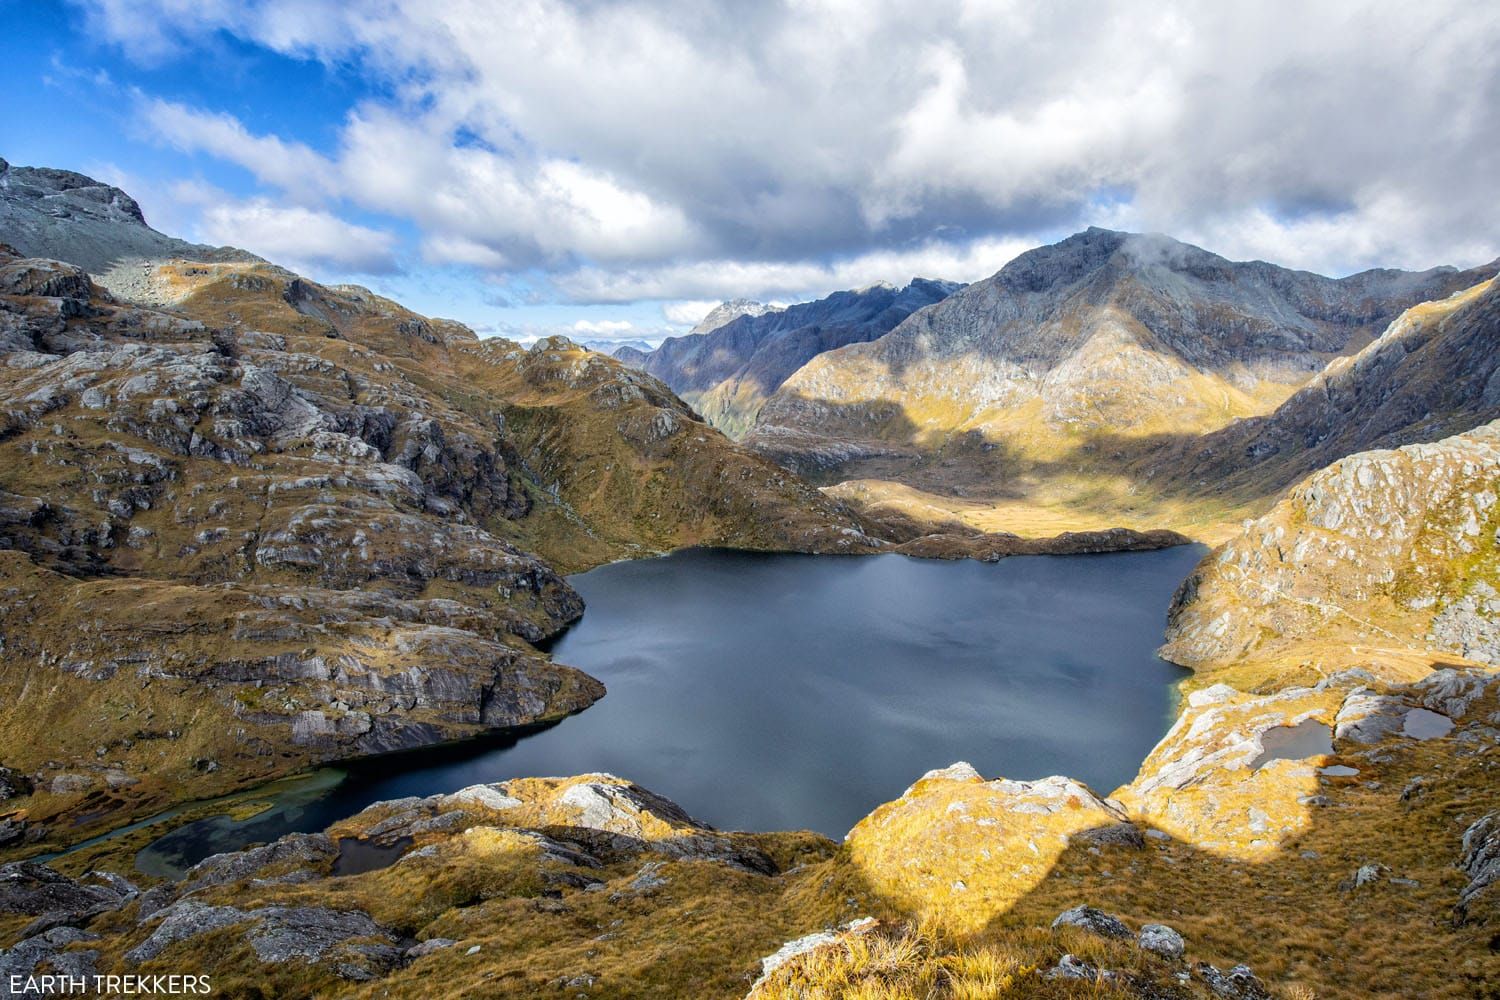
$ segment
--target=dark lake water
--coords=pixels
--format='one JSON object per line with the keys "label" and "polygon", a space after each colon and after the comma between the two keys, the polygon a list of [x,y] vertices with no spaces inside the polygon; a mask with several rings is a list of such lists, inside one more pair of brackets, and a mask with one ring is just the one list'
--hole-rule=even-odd
{"label": "dark lake water", "polygon": [[379,759],[350,767],[342,783],[314,779],[312,792],[277,792],[271,809],[246,822],[219,816],[175,830],[142,853],[139,864],[162,873],[210,854],[299,830],[316,830],[377,800],[435,793],[513,777],[612,771],[674,799],[703,822],[730,829],[811,828],[839,838],[874,806],[895,797],[926,770],[966,759],[986,775],[1026,779],[1062,773],[1084,780],[1103,795],[1129,779],[1172,721],[1172,684],[1187,672],[1155,657],[1172,592],[1204,553],[1199,546],[1152,552],[1006,559],[995,564],[910,559],[896,555],[854,558],[689,550],[663,558],[612,564],[570,579],[588,603],[584,618],[554,644],[554,657],[602,679],[610,693],[590,710],[528,735]]}

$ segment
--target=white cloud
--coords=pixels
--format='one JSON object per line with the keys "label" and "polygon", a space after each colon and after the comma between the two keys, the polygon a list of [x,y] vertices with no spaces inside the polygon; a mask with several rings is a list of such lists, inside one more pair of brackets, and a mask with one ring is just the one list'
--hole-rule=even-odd
{"label": "white cloud", "polygon": [[300,198],[310,199],[337,193],[340,187],[336,172],[325,158],[303,144],[285,141],[273,136],[256,136],[249,132],[239,120],[225,113],[210,113],[181,104],[159,100],[143,100],[138,110],[138,117],[151,136],[185,151],[206,153],[237,164],[252,172],[258,179]]}
{"label": "white cloud", "polygon": [[574,332],[604,337],[608,337],[634,330],[635,326],[632,322],[623,320],[609,320],[599,321],[579,320],[571,325]]}
{"label": "white cloud", "polygon": [[722,299],[741,297],[768,299],[779,295],[798,300],[821,297],[839,289],[862,287],[883,281],[902,286],[916,276],[970,282],[989,276],[1020,253],[1039,244],[1035,237],[999,240],[983,239],[960,245],[936,242],[910,250],[879,250],[830,263],[759,261],[708,260],[646,268],[626,269],[584,268],[556,276],[554,281],[570,299],[581,302],[615,303],[719,294],[720,299],[702,299],[680,304],[691,308],[664,307],[664,313],[671,322],[685,322],[707,302],[698,319]]}
{"label": "white cloud", "polygon": [[352,109],[327,157],[276,136],[256,135],[219,111],[155,102],[146,111],[166,141],[238,162],[297,203],[336,197],[410,220],[421,231],[424,257],[510,275],[540,267],[565,293],[606,302],[649,293],[689,300],[796,293],[920,273],[966,279],[993,272],[1015,244],[1105,221],[1192,238],[1213,250],[1339,271],[1384,263],[1474,263],[1500,254],[1500,204],[1492,195],[1500,167],[1500,14],[1490,5],[1443,0],[1420,4],[1202,4],[1181,0],[1130,0],[1104,8],[1082,0],[1033,5],[967,0],[869,2],[572,4],[559,0],[450,0],[84,0],[98,34],[144,59],[160,59],[225,31],[287,54],[325,59],[375,79],[380,96]]}
{"label": "white cloud", "polygon": [[242,201],[219,199],[203,208],[196,237],[208,243],[237,246],[279,263],[313,272],[327,271],[378,274],[396,271],[393,235],[353,224],[326,212],[299,207],[282,207],[260,198]]}
{"label": "white cloud", "polygon": [[716,299],[701,299],[663,303],[661,307],[664,318],[671,323],[684,326],[694,326],[705,318],[721,301]]}

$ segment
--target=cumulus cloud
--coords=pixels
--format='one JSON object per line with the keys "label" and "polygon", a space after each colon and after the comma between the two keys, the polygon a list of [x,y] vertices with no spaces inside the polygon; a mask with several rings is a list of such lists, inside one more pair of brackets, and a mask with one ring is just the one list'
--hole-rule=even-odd
{"label": "cumulus cloud", "polygon": [[208,243],[240,247],[278,263],[313,272],[388,274],[398,270],[394,252],[395,237],[388,233],[351,223],[324,211],[295,206],[285,207],[261,198],[235,200],[218,192],[191,185],[182,185],[176,194],[180,201],[202,206],[194,237]]}
{"label": "cumulus cloud", "polygon": [[359,68],[383,95],[352,108],[329,157],[246,129],[220,111],[153,102],[145,112],[169,142],[236,161],[296,202],[330,188],[363,207],[409,219],[421,230],[424,257],[505,274],[541,267],[564,294],[595,302],[650,295],[676,300],[825,292],[840,285],[929,274],[965,280],[993,272],[1013,248],[1099,222],[1169,232],[1233,256],[1260,256],[1334,273],[1377,264],[1473,264],[1500,254],[1500,215],[1491,180],[1500,173],[1500,13],[1491,5],[1444,0],[1420,4],[1200,4],[1182,0],[1130,0],[1104,8],[1079,0],[1032,6],[979,0],[687,4],[677,0],[605,3],[378,0],[82,0],[97,33],[147,61],[168,58],[224,31],[279,52]]}
{"label": "cumulus cloud", "polygon": [[704,319],[719,304],[719,300],[711,299],[702,299],[663,303],[661,307],[663,316],[669,323],[685,326],[693,326]]}
{"label": "cumulus cloud", "polygon": [[337,173],[323,157],[303,144],[283,141],[277,137],[252,135],[239,120],[226,113],[211,113],[182,104],[155,99],[142,99],[137,116],[150,135],[185,151],[206,153],[237,164],[252,172],[259,180],[299,197],[313,199],[338,193],[340,185]]}
{"label": "cumulus cloud", "polygon": [[635,326],[632,322],[624,320],[610,320],[598,321],[580,320],[572,324],[572,330],[577,333],[589,334],[604,337],[609,337],[634,330]]}

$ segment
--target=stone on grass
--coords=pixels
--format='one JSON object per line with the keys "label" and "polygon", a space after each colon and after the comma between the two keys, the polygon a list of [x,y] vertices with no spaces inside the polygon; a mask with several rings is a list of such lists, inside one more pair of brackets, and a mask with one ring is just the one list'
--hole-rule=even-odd
{"label": "stone on grass", "polygon": [[1075,927],[1103,937],[1121,939],[1133,937],[1130,930],[1122,921],[1095,908],[1085,905],[1078,905],[1058,915],[1051,925],[1054,930],[1066,926]]}
{"label": "stone on grass", "polygon": [[1181,958],[1185,951],[1185,943],[1181,934],[1169,926],[1154,923],[1143,926],[1138,938],[1138,944],[1141,949],[1153,952],[1165,958],[1176,960]]}

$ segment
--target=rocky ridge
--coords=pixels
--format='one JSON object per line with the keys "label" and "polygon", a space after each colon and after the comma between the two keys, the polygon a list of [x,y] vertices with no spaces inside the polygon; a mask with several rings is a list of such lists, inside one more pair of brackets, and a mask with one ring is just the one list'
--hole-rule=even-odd
{"label": "rocky ridge", "polygon": [[1240,422],[1203,437],[1165,443],[1139,462],[1132,473],[1145,483],[1180,490],[1185,483],[1203,495],[1223,495],[1238,503],[1274,496],[1307,475],[1355,453],[1437,440],[1500,419],[1500,283],[1491,278],[1436,301],[1422,303],[1403,312],[1373,343],[1351,357],[1337,359],[1271,413]]}
{"label": "rocky ridge", "polygon": [[1307,478],[1260,519],[1246,522],[1239,534],[1207,558],[1181,587],[1170,615],[1164,657],[1202,670],[1248,659],[1270,660],[1317,642],[1389,650],[1437,650],[1467,659],[1500,665],[1495,633],[1500,569],[1496,555],[1500,518],[1500,424],[1491,423],[1461,435],[1389,451],[1361,452]]}
{"label": "rocky ridge", "polygon": [[197,245],[162,234],[148,226],[139,204],[123,190],[71,171],[49,168],[17,167],[0,158],[0,240],[18,249],[23,255],[54,258],[74,263],[94,275],[100,283],[126,295],[141,284],[141,274],[152,263],[178,258],[206,261],[259,261],[253,254],[234,248]]}

